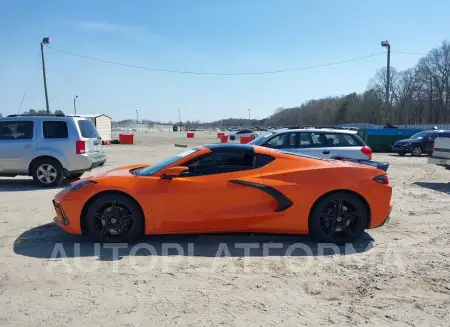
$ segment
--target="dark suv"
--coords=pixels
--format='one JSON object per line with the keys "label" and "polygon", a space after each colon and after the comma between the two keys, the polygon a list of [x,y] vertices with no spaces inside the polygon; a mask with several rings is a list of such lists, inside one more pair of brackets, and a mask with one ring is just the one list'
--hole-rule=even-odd
{"label": "dark suv", "polygon": [[437,137],[450,137],[450,130],[432,130],[430,131],[424,131],[414,134],[410,138],[397,141],[392,145],[392,151],[397,153],[402,156],[410,152],[412,156],[420,156],[424,153],[427,154],[431,154],[433,151],[434,142]]}

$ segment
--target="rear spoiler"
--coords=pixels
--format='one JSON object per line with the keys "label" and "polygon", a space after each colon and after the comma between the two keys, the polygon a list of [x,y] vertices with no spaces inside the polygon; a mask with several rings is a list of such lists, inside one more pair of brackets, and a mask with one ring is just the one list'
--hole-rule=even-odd
{"label": "rear spoiler", "polygon": [[389,167],[389,163],[385,162],[381,162],[369,160],[361,159],[356,159],[339,156],[335,156],[330,158],[331,159],[345,161],[362,164],[367,165],[369,165],[387,172],[387,171]]}

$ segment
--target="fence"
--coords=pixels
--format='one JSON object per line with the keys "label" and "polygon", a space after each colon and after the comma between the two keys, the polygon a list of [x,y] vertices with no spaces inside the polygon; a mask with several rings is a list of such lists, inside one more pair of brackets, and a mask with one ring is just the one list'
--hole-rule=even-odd
{"label": "fence", "polygon": [[165,124],[142,123],[121,123],[113,122],[113,131],[120,132],[172,132],[173,130],[173,125]]}

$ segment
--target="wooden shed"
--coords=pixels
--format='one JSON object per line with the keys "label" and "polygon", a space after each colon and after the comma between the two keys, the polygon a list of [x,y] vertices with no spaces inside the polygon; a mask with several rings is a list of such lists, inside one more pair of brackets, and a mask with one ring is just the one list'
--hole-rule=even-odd
{"label": "wooden shed", "polygon": [[103,141],[111,141],[112,139],[112,118],[104,114],[93,114],[91,115],[81,115],[79,116],[87,118],[93,121]]}

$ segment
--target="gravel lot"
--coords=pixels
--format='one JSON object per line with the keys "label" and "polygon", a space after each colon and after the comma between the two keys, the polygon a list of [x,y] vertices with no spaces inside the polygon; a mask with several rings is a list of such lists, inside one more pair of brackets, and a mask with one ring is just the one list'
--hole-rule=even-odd
{"label": "gravel lot", "polygon": [[[315,243],[307,237],[279,235],[198,235],[149,237],[138,247],[131,245],[118,249],[92,244],[80,237],[67,235],[51,223],[54,214],[51,199],[60,189],[38,190],[29,178],[0,179],[0,326],[7,326],[214,326],[351,326],[450,326],[450,171],[426,163],[426,158],[399,157],[387,154],[376,154],[374,160],[390,161],[389,176],[394,188],[394,209],[389,223],[378,229],[369,231],[358,243],[344,249]],[[152,163],[184,149],[173,147],[175,143],[193,145],[216,142],[215,136],[203,133],[194,140],[187,140],[184,133],[150,133],[139,135],[134,146],[114,145],[105,147],[108,157],[107,164],[93,174],[126,164],[147,162]],[[256,246],[249,257],[244,257],[243,246]],[[263,257],[265,247],[270,247],[270,256]],[[222,256],[214,258],[218,249]]]}

